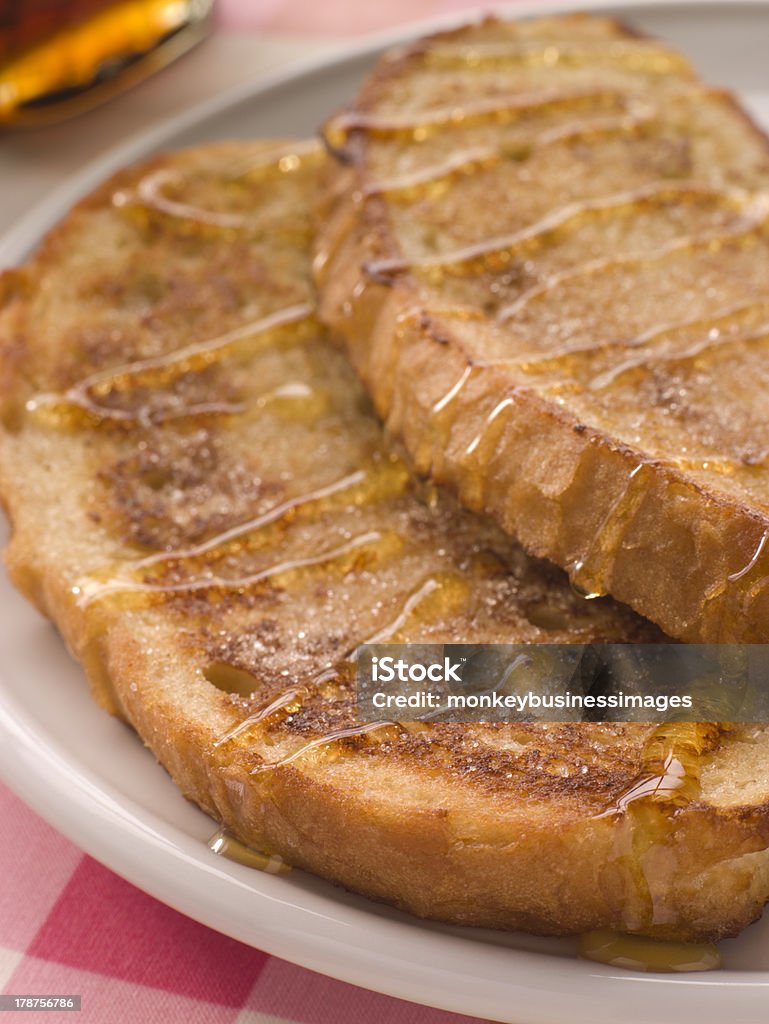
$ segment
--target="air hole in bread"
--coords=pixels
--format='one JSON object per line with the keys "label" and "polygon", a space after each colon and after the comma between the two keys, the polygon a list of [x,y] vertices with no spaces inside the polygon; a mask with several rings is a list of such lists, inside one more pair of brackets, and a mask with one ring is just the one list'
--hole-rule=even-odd
{"label": "air hole in bread", "polygon": [[545,602],[536,602],[526,607],[526,616],[533,625],[541,629],[549,631],[566,631],[573,627],[574,615],[564,609]]}
{"label": "air hole in bread", "polygon": [[208,665],[204,670],[204,676],[209,682],[223,692],[249,697],[259,689],[258,679],[251,673],[223,662],[216,662]]}
{"label": "air hole in bread", "polygon": [[169,470],[161,467],[152,467],[144,472],[141,477],[142,482],[152,490],[159,491],[169,484],[171,478]]}
{"label": "air hole in bread", "polygon": [[23,405],[17,402],[8,401],[0,404],[0,426],[10,434],[15,435],[20,432],[24,424]]}

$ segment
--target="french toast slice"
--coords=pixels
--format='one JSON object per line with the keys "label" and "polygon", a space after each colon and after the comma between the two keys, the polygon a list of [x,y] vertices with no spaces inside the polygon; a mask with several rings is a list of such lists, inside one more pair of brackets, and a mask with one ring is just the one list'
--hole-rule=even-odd
{"label": "french toast slice", "polygon": [[562,934],[605,926],[663,937],[710,939],[736,933],[758,915],[769,893],[769,731],[759,726],[604,724],[360,724],[355,714],[351,654],[363,640],[637,642],[661,639],[657,629],[611,600],[584,603],[560,570],[529,557],[496,526],[415,479],[386,444],[351,369],[314,320],[310,264],[311,211],[319,196],[324,156],[315,144],[231,143],[157,158],[108,182],[53,230],[27,265],[4,275],[0,334],[2,405],[0,488],[13,528],[6,564],[16,585],[57,625],[71,651],[84,664],[98,701],[132,725],[185,793],[245,843],[352,889],[424,916],[462,923]]}
{"label": "french toast slice", "polygon": [[351,107],[326,123],[325,138],[344,168],[330,177],[316,258],[321,318],[341,337],[389,430],[404,442],[419,470],[451,488],[465,505],[490,514],[531,553],[556,561],[587,596],[611,593],[681,640],[769,642],[769,447],[766,440],[769,316],[769,143],[729,95],[704,85],[681,56],[604,18],[571,16],[513,23],[491,19],[432,37],[383,57]]}

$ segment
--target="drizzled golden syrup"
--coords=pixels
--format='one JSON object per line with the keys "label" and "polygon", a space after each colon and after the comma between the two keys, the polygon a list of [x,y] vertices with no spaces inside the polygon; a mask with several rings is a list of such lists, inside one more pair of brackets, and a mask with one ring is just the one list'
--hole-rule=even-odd
{"label": "drizzled golden syrup", "polygon": [[232,740],[246,733],[255,726],[269,719],[279,711],[284,710],[288,712],[299,710],[301,698],[308,695],[309,691],[308,687],[302,685],[290,687],[218,738],[213,744],[214,749],[227,744]]}
{"label": "drizzled golden syrup", "polygon": [[[205,170],[196,169],[190,174],[179,168],[160,168],[146,174],[134,188],[115,192],[112,200],[115,207],[134,217],[157,218],[179,230],[195,234],[225,235],[258,228],[258,210],[251,211],[245,203],[240,203],[246,208],[235,212],[216,210],[185,201],[180,197],[186,188],[201,177],[208,178]],[[217,168],[215,180],[224,196],[235,185],[245,186],[271,182],[319,165],[324,155],[319,143],[313,141],[260,153],[253,159],[234,161],[225,169]],[[282,233],[295,231],[300,225],[302,235],[308,234],[302,218],[281,226]]]}
{"label": "drizzled golden syrup", "polygon": [[178,191],[185,183],[185,176],[180,170],[169,168],[162,168],[145,176],[138,184],[134,194],[118,192],[113,196],[113,204],[120,208],[132,202],[172,218],[197,225],[222,229],[244,227],[248,218],[242,214],[234,214],[197,207],[172,198],[168,194],[171,190]]}
{"label": "drizzled golden syrup", "polygon": [[371,183],[365,186],[361,194],[362,201],[373,196],[383,195],[401,202],[411,202],[416,198],[425,196],[435,198],[448,188],[453,181],[493,166],[503,158],[503,150],[498,147],[475,147],[461,150],[442,163]]}
{"label": "drizzled golden syrup", "polygon": [[486,417],[484,423],[466,447],[462,457],[462,465],[471,471],[463,481],[462,492],[463,499],[471,508],[482,508],[486,498],[489,465],[498,448],[508,419],[515,409],[515,396],[507,395],[499,400]]}
{"label": "drizzled golden syrup", "polygon": [[136,571],[160,564],[167,565],[179,562],[205,561],[226,557],[228,553],[240,553],[257,549],[271,542],[275,536],[268,531],[270,527],[321,513],[338,502],[347,503],[366,480],[366,473],[362,468],[323,487],[294,496],[258,515],[217,534],[197,545],[168,552],[155,553],[130,564],[130,568]]}
{"label": "drizzled golden syrup", "polygon": [[467,605],[471,592],[469,582],[457,572],[447,571],[431,575],[419,583],[405,599],[399,613],[393,620],[362,642],[366,644],[395,643],[408,642],[414,627],[426,623],[447,620]]}
{"label": "drizzled golden syrup", "polygon": [[242,594],[267,585],[287,588],[316,570],[343,576],[357,568],[374,566],[379,562],[393,557],[402,547],[402,539],[393,531],[369,531],[315,555],[278,562],[256,572],[234,577],[217,576],[210,573],[176,582],[111,578],[101,580],[94,577],[84,579],[71,589],[80,608],[85,608],[96,600],[101,601],[118,596],[122,605],[130,604],[132,596],[137,605],[153,599],[160,600],[175,595],[199,595],[211,600],[229,593]]}
{"label": "drizzled golden syrup", "polygon": [[285,874],[291,871],[291,867],[278,854],[266,854],[245,845],[238,840],[222,827],[209,840],[207,845],[216,854],[248,867],[254,868],[269,874]]}
{"label": "drizzled golden syrup", "polygon": [[667,339],[674,341],[697,341],[704,337],[714,340],[719,337],[761,325],[769,321],[769,299],[754,299],[748,302],[742,302],[717,311],[711,315],[694,317],[671,324],[654,327],[638,336],[633,344],[644,345]]}
{"label": "drizzled golden syrup", "polygon": [[[705,322],[727,303],[760,299],[769,209],[764,148],[738,118],[730,122],[721,99],[691,77],[690,67],[679,55],[629,39],[616,50],[596,35],[596,65],[603,75],[585,73],[592,41],[512,40],[495,27],[450,36],[393,59],[357,111],[331,122],[328,134],[354,154],[359,229],[341,261],[350,273],[362,264],[372,286],[366,317],[352,322],[331,309],[333,324],[347,337],[388,424],[407,445],[419,468],[457,489],[465,503],[483,507],[510,529],[527,525],[533,545],[572,570],[576,590],[589,597],[607,593],[614,540],[625,584],[632,553],[629,533],[653,528],[645,505],[642,525],[636,515],[654,480],[682,478],[671,466],[737,473],[726,483],[733,495],[745,478],[753,495],[763,490],[767,452],[749,450],[750,467],[739,473],[740,448],[728,432],[760,413],[747,383],[748,402],[732,428],[722,426],[725,413],[702,400],[711,352],[721,345],[713,323],[697,339],[663,327],[696,311]],[[526,430],[523,415],[562,431],[565,448],[579,457],[571,426],[597,455],[574,467],[563,459],[547,488],[532,480],[528,512],[505,503],[499,467],[511,458],[523,465]],[[478,327],[429,321],[411,326],[404,344],[392,324],[368,351],[363,330],[385,308],[386,318],[407,305],[428,308],[454,302],[480,315]],[[623,400],[612,404],[611,383],[646,357],[683,348],[690,365],[651,368],[636,397],[633,378],[619,380]],[[618,465],[621,477],[643,463],[625,490],[621,479],[601,508],[584,502],[590,479]],[[553,84],[563,91],[561,108],[531,101],[549,63],[561,66]],[[745,363],[758,365],[764,324],[749,323],[734,345],[755,345]],[[612,91],[578,111],[573,89],[600,81]],[[733,560],[714,558],[713,575],[740,572],[747,561],[742,536]],[[575,145],[528,160],[556,124],[552,138],[575,139]],[[625,594],[640,608],[649,589],[640,578]],[[411,377],[426,367],[434,369],[434,385],[417,387]],[[496,119],[508,98],[519,109],[510,122]],[[608,141],[581,146],[582,133],[603,131]],[[684,618],[669,611],[668,629],[680,628]],[[713,607],[709,623],[732,628]],[[619,449],[639,452],[623,467]],[[615,437],[614,455],[600,442]],[[733,370],[729,393],[741,388]],[[414,218],[400,203],[417,203]],[[753,587],[764,572],[749,572]],[[666,81],[649,81],[645,69]]]}
{"label": "drizzled golden syrup", "polygon": [[715,747],[727,727],[718,723],[669,722],[654,728],[645,744],[637,777],[597,818],[617,818],[617,855],[612,867],[626,873],[640,906],[638,919],[633,930],[642,930],[656,923],[657,904],[654,886],[666,884],[667,880],[659,877],[660,871],[659,862],[653,872],[647,869],[648,858],[656,849],[669,847],[677,813],[699,797],[703,756]]}
{"label": "drizzled golden syrup", "polygon": [[373,182],[364,187],[361,196],[364,200],[372,196],[384,195],[401,202],[409,202],[422,197],[436,198],[455,182],[475,173],[492,167],[505,160],[520,162],[529,158],[533,152],[552,145],[592,140],[601,137],[641,135],[649,130],[652,115],[648,112],[628,113],[619,116],[596,118],[549,129],[538,134],[532,139],[518,139],[507,142],[503,140],[493,146],[473,147],[456,152],[444,162],[394,177]]}
{"label": "drizzled golden syrup", "polygon": [[191,562],[200,559],[208,561],[212,557],[221,558],[229,554],[255,550],[273,542],[277,536],[268,528],[316,517],[332,509],[373,504],[400,496],[406,489],[409,478],[405,465],[399,460],[381,459],[323,486],[290,498],[260,514],[211,537],[200,544],[174,551],[151,554],[130,565],[139,571],[158,564],[172,564],[179,561]]}
{"label": "drizzled golden syrup", "polygon": [[[742,346],[754,343],[764,344],[769,334],[769,320],[757,330],[738,333],[723,331],[714,325],[724,318],[716,318],[701,338],[684,350],[675,350],[675,344],[683,342],[690,331],[674,331],[655,330],[641,335],[626,347],[644,349],[638,355],[634,355],[595,375],[588,383],[592,391],[600,391],[608,388],[625,375],[658,364],[663,361],[669,365],[701,362],[701,357],[713,351],[731,346]],[[667,346],[673,350],[668,353],[664,351]]]}
{"label": "drizzled golden syrup", "polygon": [[267,410],[273,415],[287,419],[293,422],[311,422],[326,413],[332,402],[327,391],[312,387],[301,381],[288,381],[256,396],[253,405],[253,415],[258,415]]}
{"label": "drizzled golden syrup", "polygon": [[[691,368],[699,370],[708,369],[710,355],[723,355],[724,351],[754,345],[764,347],[769,341],[769,322],[758,331],[753,331],[726,337],[706,337],[685,349],[659,355],[646,351],[642,354],[626,359],[593,378],[589,386],[592,391],[603,391],[630,375],[647,376],[660,366],[664,366],[672,370]],[[720,462],[725,469],[730,461],[715,454],[712,460],[714,467]],[[682,460],[685,464],[693,460]],[[701,460],[694,460],[697,465]],[[677,465],[682,463],[675,459]]]}
{"label": "drizzled golden syrup", "polygon": [[421,142],[441,131],[486,121],[503,125],[552,110],[590,109],[623,110],[628,100],[621,93],[610,90],[578,90],[570,92],[551,90],[503,97],[490,97],[451,106],[428,109],[405,115],[390,115],[347,113],[340,114],[327,123],[323,133],[328,143],[333,149],[342,150],[351,132],[362,131],[377,137],[392,137]]}
{"label": "drizzled golden syrup", "polygon": [[[618,216],[631,217],[650,211],[664,212],[671,202],[729,210],[746,215],[749,225],[740,224],[734,231],[705,235],[702,239],[690,236],[676,239],[664,249],[685,247],[699,243],[716,244],[720,238],[731,239],[753,231],[765,222],[769,209],[769,196],[756,196],[740,190],[715,188],[692,182],[676,184],[656,182],[631,191],[568,204],[552,211],[535,223],[509,235],[492,238],[456,250],[414,260],[394,259],[371,261],[365,267],[366,272],[378,281],[407,272],[419,271],[432,281],[440,281],[446,272],[472,274],[503,269],[515,253],[533,251],[558,243],[563,237],[596,222],[615,220]],[[631,255],[588,263],[565,272],[570,275],[586,274],[594,263],[600,263],[601,268],[638,257]],[[524,301],[523,295],[516,303],[499,313],[500,320],[512,318]],[[531,291],[529,300],[547,289],[547,284]],[[562,275],[553,278],[557,284]]]}
{"label": "drizzled golden syrup", "polygon": [[[739,345],[751,340],[760,341],[769,329],[769,301],[757,300],[732,306],[707,317],[700,316],[661,326],[655,326],[632,337],[592,341],[549,354],[525,354],[516,358],[479,361],[473,366],[474,370],[495,366],[518,370],[530,377],[562,374],[561,386],[575,390],[586,387],[593,391],[601,391],[609,388],[627,372],[653,365],[658,353],[671,353],[671,359],[675,359],[680,346],[689,341],[694,344],[682,354],[691,358],[732,341]],[[727,467],[734,461],[721,457],[720,461]],[[740,331],[741,327],[754,326],[755,330]],[[700,466],[701,459],[692,461]],[[611,366],[612,359],[620,360]]]}
{"label": "drizzled golden syrup", "polygon": [[726,727],[718,723],[680,723],[671,722],[656,727],[647,741],[642,754],[642,765],[637,779],[616,801],[615,810],[625,811],[638,800],[649,800],[675,808],[682,807],[699,796],[701,760],[703,754],[714,747]]}
{"label": "drizzled golden syrup", "polygon": [[459,397],[462,391],[476,368],[473,364],[468,364],[464,369],[456,382],[451,387],[432,407],[432,413],[434,418],[444,414],[452,407]]}
{"label": "drizzled golden syrup", "polygon": [[[415,465],[421,469],[429,469],[433,459],[445,452],[448,447],[452,431],[457,419],[460,403],[471,380],[489,364],[485,362],[477,361],[466,365],[459,376],[444,393],[432,405],[427,429],[414,456]],[[446,316],[443,310],[435,312],[435,316]]]}
{"label": "drizzled golden syrup", "polygon": [[587,66],[616,67],[638,73],[657,75],[691,73],[689,62],[681,55],[656,46],[622,40],[602,41],[594,45],[584,42],[553,40],[543,45],[541,41],[511,40],[501,43],[479,42],[467,44],[440,43],[425,50],[423,59],[427,65],[441,69],[468,69],[503,68],[507,66],[542,67],[547,68],[559,66]]}
{"label": "drizzled golden syrup", "polygon": [[540,285],[526,291],[514,302],[498,311],[497,318],[502,322],[515,320],[531,304],[550,300],[553,292],[565,282],[601,275],[615,269],[659,264],[682,253],[700,250],[711,253],[719,251],[727,245],[735,243],[753,244],[763,231],[768,211],[762,196],[755,209],[755,215],[746,226],[742,224],[729,231],[706,232],[696,236],[679,237],[664,245],[654,252],[627,253],[613,257],[595,259],[550,276]]}
{"label": "drizzled golden syrup", "polygon": [[273,181],[277,178],[286,178],[305,170],[314,170],[320,167],[325,159],[325,150],[317,138],[303,141],[296,141],[287,146],[279,145],[273,150],[258,150],[255,156],[246,156],[230,163],[225,176],[226,181],[246,181],[252,184],[260,184]]}
{"label": "drizzled golden syrup", "polygon": [[713,943],[693,943],[655,940],[641,936],[601,929],[583,934],[579,939],[578,952],[580,957],[611,966],[631,970],[653,972],[692,972],[713,970],[721,967],[721,954]]}
{"label": "drizzled golden syrup", "polygon": [[[727,575],[725,581],[717,581],[706,595],[706,601],[722,595],[728,588],[735,608],[741,613],[747,612],[753,603],[769,585],[769,547],[766,543],[769,539],[769,526],[760,531],[761,523],[755,523],[756,527],[760,530],[755,536],[753,549],[742,565],[738,563],[735,569]],[[763,460],[758,464],[762,467],[767,463]]]}
{"label": "drizzled golden syrup", "polygon": [[385,729],[388,736],[404,730],[400,723],[382,720],[333,730],[306,743],[291,753],[275,761],[261,764],[252,769],[250,774],[256,775],[290,765],[311,755],[320,756],[326,762],[336,760],[342,753],[344,748],[340,745],[340,741],[366,736],[376,733],[381,741],[381,734]]}
{"label": "drizzled golden syrup", "polygon": [[629,365],[625,364],[605,374],[593,381],[592,386],[593,390],[599,390],[609,386],[626,373],[662,364],[674,368],[690,366],[700,369],[708,368],[710,356],[720,356],[726,351],[754,346],[764,348],[769,340],[769,323],[756,330],[726,337],[707,337],[684,350],[659,356]]}
{"label": "drizzled golden syrup", "polygon": [[646,495],[653,471],[650,465],[643,463],[635,466],[628,476],[624,488],[608,509],[602,521],[596,529],[589,547],[569,567],[570,581],[575,592],[586,599],[594,599],[605,595],[610,589],[610,572],[624,535]]}
{"label": "drizzled golden syrup", "polygon": [[326,278],[328,269],[354,232],[360,204],[363,198],[362,193],[354,192],[350,198],[337,202],[330,212],[324,224],[323,231],[315,240],[316,244],[312,262],[313,277],[317,285],[322,286]]}
{"label": "drizzled golden syrup", "polygon": [[[398,315],[387,354],[386,365],[382,367],[381,380],[383,388],[387,392],[389,401],[398,396],[394,387],[401,352],[408,339],[417,331],[423,328],[435,318],[449,318],[465,322],[482,319],[483,314],[473,309],[454,306],[446,309],[435,307],[427,309],[420,306],[408,309]],[[427,470],[430,465],[430,452],[428,439],[422,439],[419,448],[412,452],[413,465],[420,471]],[[434,419],[436,429],[440,430],[440,424],[445,423],[449,426],[452,417],[451,400],[449,399],[443,406],[436,402],[437,408],[430,424],[432,429]],[[444,449],[446,444],[440,443],[437,448]]]}
{"label": "drizzled golden syrup", "polygon": [[[401,606],[396,616],[374,633],[362,639],[339,661],[318,674],[306,684],[291,686],[222,735],[213,745],[215,749],[247,733],[253,728],[278,716],[295,713],[301,706],[302,702],[315,691],[323,694],[326,687],[335,685],[353,673],[358,650],[362,644],[406,642],[422,624],[446,622],[466,607],[470,596],[470,584],[457,572],[447,571],[433,574],[423,580],[404,598],[400,599]],[[385,736],[390,735],[392,728],[400,732],[404,727],[388,721],[358,724],[335,729],[314,738],[283,758],[257,766],[253,771],[253,775],[288,765],[314,751],[320,751],[325,758],[338,756],[339,752],[333,746],[339,741],[380,732],[386,729]]]}
{"label": "drizzled golden syrup", "polygon": [[92,374],[62,394],[48,393],[38,395],[27,401],[28,413],[52,415],[55,423],[90,423],[108,420],[135,421],[141,417],[141,411],[113,408],[103,401],[113,396],[123,395],[140,388],[162,388],[187,373],[199,373],[211,366],[218,364],[234,354],[280,344],[296,344],[308,341],[311,329],[317,329],[313,307],[306,303],[301,303],[282,309],[211,339],[193,343],[160,356],[136,360]]}
{"label": "drizzled golden syrup", "polygon": [[[78,581],[73,592],[81,605],[119,595],[139,603],[144,598],[157,600],[177,594],[225,590],[230,592],[249,589],[267,582],[282,586],[296,574],[300,575],[314,567],[330,567],[344,574],[351,561],[389,558],[400,550],[401,541],[394,533],[373,531],[354,538],[331,551],[303,559],[285,561],[240,578],[216,577],[209,569],[213,563],[278,545],[282,532],[291,525],[312,520],[332,510],[376,504],[403,495],[410,480],[405,465],[398,459],[383,458],[326,485],[293,497],[256,516],[189,547],[155,553],[131,562],[123,562],[119,568],[108,567]],[[192,574],[191,578],[176,582],[164,582],[164,573],[181,565]]]}
{"label": "drizzled golden syrup", "polygon": [[746,564],[739,569],[728,575],[727,579],[731,584],[742,580],[752,572],[757,565],[769,537],[769,528],[762,533],[762,534],[750,558]]}

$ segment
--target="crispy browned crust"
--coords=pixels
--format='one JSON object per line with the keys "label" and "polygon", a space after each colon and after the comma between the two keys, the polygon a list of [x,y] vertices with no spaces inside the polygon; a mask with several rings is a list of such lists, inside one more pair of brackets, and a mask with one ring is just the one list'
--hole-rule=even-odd
{"label": "crispy browned crust", "polygon": [[[0,489],[14,528],[6,562],[15,584],[51,618],[86,669],[99,702],[131,723],[188,797],[250,844],[350,888],[430,918],[551,934],[608,926],[666,937],[712,939],[735,933],[759,915],[769,889],[769,782],[766,777],[767,732],[757,727],[697,729],[677,749],[695,786],[687,801],[644,803],[624,811],[620,798],[650,767],[651,726],[619,724],[408,725],[336,740],[329,734],[355,724],[347,651],[398,618],[403,640],[656,640],[657,630],[611,601],[583,603],[554,568],[528,558],[493,526],[416,483],[386,448],[344,361],[317,329],[243,350],[175,377],[158,377],[158,360],[310,294],[304,218],[317,194],[317,156],[287,176],[256,173],[239,193],[231,169],[263,158],[263,148],[245,142],[162,158],[113,180],[79,207],[50,235],[29,265],[8,278],[0,325],[4,417],[0,440]],[[255,211],[251,227],[184,216],[138,202],[140,184],[159,171],[182,175],[165,180],[172,200],[220,214]],[[358,470],[364,474],[345,501],[300,505],[232,540],[231,531],[300,494]],[[358,535],[379,535],[350,558],[298,569],[296,562]],[[305,687],[282,708],[222,743],[226,733],[294,687]],[[109,368],[114,378],[91,387],[89,407],[77,406],[77,380]],[[113,370],[139,357],[157,361],[142,376]],[[289,763],[266,769],[319,738],[328,740]],[[556,615],[549,631],[536,624],[543,606]],[[430,598],[409,605],[420,614],[400,617],[415,592]],[[317,679],[327,664],[337,665],[338,677]],[[292,406],[287,382],[304,401]]]}
{"label": "crispy browned crust", "polygon": [[[368,80],[347,117],[330,121],[327,133],[352,166],[329,184],[318,245],[321,318],[342,338],[389,431],[403,441],[420,471],[449,486],[469,508],[486,511],[531,552],[562,565],[584,590],[611,594],[658,623],[668,634],[690,641],[769,641],[769,491],[762,429],[763,349],[736,348],[734,370],[683,354],[676,363],[652,354],[625,384],[596,397],[589,371],[597,349],[582,354],[569,349],[572,335],[589,332],[593,308],[607,308],[603,326],[594,327],[591,345],[612,337],[613,296],[600,291],[600,279],[588,281],[574,327],[562,335],[563,350],[551,352],[542,327],[542,356],[553,356],[553,372],[488,364],[506,342],[511,356],[537,349],[536,337],[527,346],[522,327],[501,328],[479,303],[491,293],[447,272],[436,280],[408,268],[421,229],[434,228],[427,255],[460,247],[450,239],[471,234],[474,223],[487,226],[480,236],[527,227],[526,214],[517,218],[515,190],[506,207],[460,204],[481,175],[466,175],[437,197],[416,196],[401,204],[383,193],[359,202],[363,192],[411,153],[418,167],[430,164],[431,137],[417,145],[368,132],[360,120],[394,109],[396,90],[407,112],[419,103],[419,75],[430,53],[448,42],[472,46],[476,27],[422,41],[410,51],[384,59]],[[664,75],[665,84],[630,76],[621,88],[652,103],[663,88],[656,114],[665,124],[665,104],[707,111],[725,166],[707,167],[714,174],[765,196],[769,177],[767,140],[729,95],[702,87],[686,68]],[[762,298],[769,275],[769,249],[765,224],[751,244],[752,284],[743,285],[743,242],[719,241],[711,268],[723,267],[724,306]],[[680,293],[693,292],[687,317],[716,320],[700,280],[704,266],[692,257],[690,269],[675,267]],[[549,20],[527,26],[529,37],[579,38],[587,22]],[[472,95],[474,76],[463,70],[446,78],[445,93],[458,108]],[[546,197],[538,216],[563,204],[556,198],[569,181],[548,180],[545,159],[535,169]],[[537,261],[549,256],[544,249],[514,257],[503,266],[537,282]],[[632,353],[628,339],[609,346],[597,366],[604,375]],[[611,180],[615,149],[605,155],[596,143],[588,165]],[[605,45],[628,36],[616,23],[594,20],[590,32],[604,35]],[[514,26],[488,21],[483,28],[486,37],[515,38]],[[611,256],[618,245],[588,225],[584,247],[603,243]],[[617,163],[615,193],[645,181],[643,169],[621,185],[625,167]],[[646,331],[666,318],[652,305],[637,316]],[[654,281],[639,280],[635,294],[664,283],[665,267]],[[696,376],[712,373],[711,390],[702,398]],[[455,148],[462,151],[468,129],[452,128]],[[730,380],[756,381],[735,397]],[[469,310],[464,321],[444,311],[454,304]],[[666,342],[674,356],[692,337]],[[568,70],[559,71],[558,88],[568,88]],[[505,302],[517,300],[515,287],[506,285]],[[390,260],[398,265],[396,272],[376,272]],[[449,404],[445,397],[470,373]],[[493,190],[496,171],[487,171],[485,180]],[[498,90],[507,96],[516,92],[514,84]],[[427,107],[442,105],[433,95]]]}

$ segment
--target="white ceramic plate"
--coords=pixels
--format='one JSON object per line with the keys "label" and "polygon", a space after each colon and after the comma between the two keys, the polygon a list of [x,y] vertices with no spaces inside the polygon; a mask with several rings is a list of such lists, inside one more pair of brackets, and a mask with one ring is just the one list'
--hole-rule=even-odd
{"label": "white ceramic plate", "polygon": [[[694,1018],[701,1024],[758,1024],[769,1017],[769,918],[723,946],[725,969],[716,973],[679,976],[629,973],[576,960],[573,942],[451,928],[422,922],[344,892],[300,872],[275,878],[215,857],[204,844],[214,829],[210,820],[186,802],[138,739],[92,704],[81,669],[71,661],[52,627],[36,615],[1,577],[0,588],[0,775],[38,812],[96,858],[149,893],[207,925],[278,956],[341,979],[407,999],[515,1024],[669,1024]],[[151,151],[226,137],[312,133],[323,117],[351,96],[382,44],[337,61],[311,67],[205,105],[111,153],[76,177],[27,217],[0,243],[0,263],[17,263],[71,203],[111,171]],[[769,2],[650,4],[619,6],[599,5],[684,49],[709,80],[736,89],[756,117],[769,126]]]}

